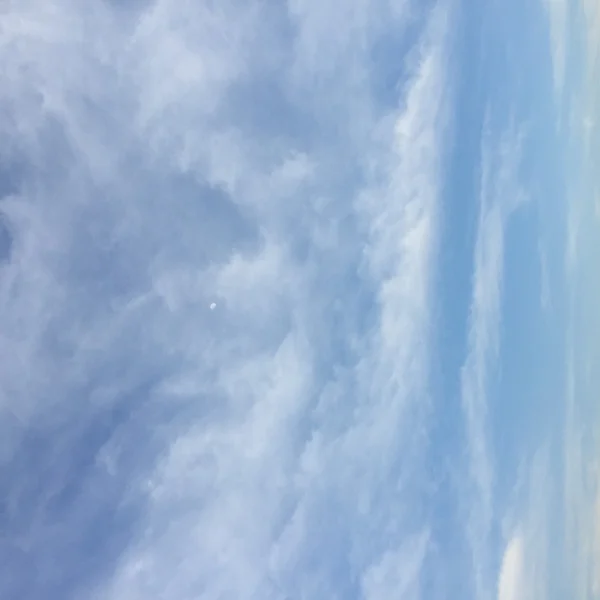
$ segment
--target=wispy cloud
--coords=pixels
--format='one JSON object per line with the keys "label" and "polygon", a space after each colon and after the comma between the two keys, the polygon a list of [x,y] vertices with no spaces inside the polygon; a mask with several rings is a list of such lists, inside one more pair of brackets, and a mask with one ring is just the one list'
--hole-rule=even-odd
{"label": "wispy cloud", "polygon": [[520,157],[520,137],[509,131],[499,142],[485,132],[482,144],[482,155],[479,221],[474,253],[474,266],[468,334],[467,356],[461,372],[461,395],[464,414],[468,456],[469,490],[467,497],[467,537],[471,550],[475,598],[490,598],[494,588],[491,567],[490,545],[494,513],[494,461],[490,445],[488,412],[488,389],[499,352],[503,273],[504,267],[504,240],[506,223],[511,214],[524,199],[518,180],[518,168]]}
{"label": "wispy cloud", "polygon": [[[264,2],[174,3],[159,0],[153,3],[97,3],[84,9],[71,2],[3,4],[0,62],[6,75],[0,96],[3,170],[11,172],[10,193],[0,204],[11,242],[0,273],[0,480],[6,497],[0,520],[9,574],[0,577],[0,594],[4,598],[349,598],[419,597],[431,534],[422,504],[427,475],[422,467],[427,427],[429,332],[450,99],[450,11],[443,1],[425,11],[396,2],[295,2],[277,7]],[[377,64],[370,68],[374,46],[409,26],[417,44],[393,58],[404,65],[385,101],[378,95]]]}
{"label": "wispy cloud", "polygon": [[504,536],[506,540],[497,579],[497,599],[546,599],[557,587],[557,583],[564,575],[557,577],[548,569],[552,561],[562,561],[561,524],[556,522],[555,515],[556,505],[559,501],[560,479],[556,469],[551,466],[551,446],[547,441],[537,448],[532,457],[525,457],[521,460],[517,481],[503,519]]}
{"label": "wispy cloud", "polygon": [[523,541],[521,536],[517,533],[509,542],[503,556],[499,579],[497,600],[517,600],[524,598],[523,593],[524,562],[523,555]]}
{"label": "wispy cloud", "polygon": [[566,71],[567,49],[569,30],[569,4],[567,0],[545,0],[544,2],[548,18],[552,59],[553,72],[555,91],[560,104],[564,91],[564,83]]}

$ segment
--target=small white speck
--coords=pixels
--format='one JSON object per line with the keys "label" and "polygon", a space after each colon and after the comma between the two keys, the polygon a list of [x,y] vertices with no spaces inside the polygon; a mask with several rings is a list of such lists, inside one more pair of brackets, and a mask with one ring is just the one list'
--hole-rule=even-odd
{"label": "small white speck", "polygon": [[216,302],[215,304],[214,302],[210,304],[210,310],[214,310],[216,307]]}

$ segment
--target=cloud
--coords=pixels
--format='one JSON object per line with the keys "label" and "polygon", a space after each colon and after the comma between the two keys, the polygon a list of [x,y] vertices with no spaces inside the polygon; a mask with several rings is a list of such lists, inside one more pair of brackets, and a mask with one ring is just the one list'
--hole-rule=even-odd
{"label": "cloud", "polygon": [[524,574],[523,541],[518,533],[508,543],[503,557],[498,586],[498,600],[519,600],[523,597],[522,583]]}
{"label": "cloud", "polygon": [[562,525],[556,518],[556,508],[557,500],[560,496],[561,479],[551,458],[552,447],[547,439],[536,449],[531,457],[524,456],[520,462],[517,479],[503,517],[503,535],[505,542],[497,577],[497,598],[517,598],[540,599],[547,598],[551,591],[564,580],[564,573],[553,573],[549,566],[556,560],[562,561],[563,552],[561,531]]}
{"label": "cloud", "polygon": [[564,83],[566,67],[568,35],[569,6],[567,0],[545,0],[544,4],[546,9],[549,23],[554,83],[556,95],[560,99],[563,94]]}
{"label": "cloud", "polygon": [[490,541],[494,512],[494,462],[489,442],[488,407],[488,387],[499,354],[505,229],[509,217],[523,200],[523,191],[519,188],[518,173],[521,141],[518,134],[509,131],[499,140],[494,140],[486,129],[482,143],[482,155],[479,221],[474,253],[474,268],[472,280],[472,292],[468,331],[467,355],[461,371],[461,399],[464,417],[468,459],[467,518],[466,533],[471,552],[475,593],[476,598],[488,598],[491,588]]}
{"label": "cloud", "polygon": [[[256,301],[263,305],[264,327],[281,318],[290,329],[283,341],[250,359],[247,346],[237,362],[231,354],[221,368],[216,391],[232,410],[224,423],[207,427],[205,422],[180,436],[177,445],[185,449],[184,460],[198,465],[210,464],[211,477],[192,487],[188,479],[193,468],[176,455],[167,458],[150,486],[161,491],[149,504],[147,540],[127,555],[110,587],[111,598],[152,596],[232,593],[239,597],[332,596],[352,592],[354,578],[364,572],[365,594],[383,598],[391,585],[402,580],[407,589],[417,590],[427,539],[419,523],[409,523],[413,500],[409,485],[415,480],[418,434],[427,356],[423,341],[430,299],[443,132],[443,38],[433,37],[422,43],[423,60],[407,86],[406,106],[393,115],[392,126],[376,164],[382,165],[356,196],[361,222],[367,222],[364,256],[365,284],[372,288],[378,311],[372,329],[360,333],[358,356],[345,369],[340,365],[333,380],[323,381],[315,371],[323,367],[318,355],[322,330],[312,332],[316,316],[310,312],[328,290],[314,288],[306,272],[269,242],[251,262],[234,255],[218,273],[218,288],[228,307],[251,308],[254,321]],[[415,529],[420,550],[416,555],[404,537]],[[201,509],[180,512],[176,497]],[[442,27],[440,13],[430,27]],[[403,500],[407,516],[397,512]],[[170,528],[164,529],[164,518],[173,520]],[[248,282],[263,283],[256,291]],[[273,223],[288,227],[279,217]],[[265,291],[276,295],[265,299]]]}
{"label": "cloud", "polygon": [[592,593],[598,595],[600,592],[600,491],[598,465],[596,464],[594,467],[595,500],[593,502],[594,507],[592,508],[593,538],[591,544],[592,548],[591,583],[591,589]]}
{"label": "cloud", "polygon": [[[72,2],[4,4],[0,59],[7,80],[0,95],[3,170],[11,171],[10,194],[0,200],[0,209],[10,235],[10,248],[0,274],[0,479],[6,497],[0,515],[9,574],[0,577],[2,598],[187,598],[386,597],[399,588],[417,599],[432,534],[423,509],[430,318],[451,99],[451,12],[444,2],[409,17],[400,3],[341,3],[349,18],[331,19],[323,2],[176,4],[159,0],[152,3],[97,3],[84,11]],[[416,44],[393,56],[403,67],[386,99],[379,98],[372,50],[381,39],[410,26]]]}
{"label": "cloud", "polygon": [[362,578],[362,588],[363,596],[366,600],[387,598],[394,594],[404,598],[420,598],[419,579],[419,571],[422,567],[427,551],[428,539],[426,533],[421,535],[405,543],[400,551],[391,551],[385,554],[378,563],[371,566]]}

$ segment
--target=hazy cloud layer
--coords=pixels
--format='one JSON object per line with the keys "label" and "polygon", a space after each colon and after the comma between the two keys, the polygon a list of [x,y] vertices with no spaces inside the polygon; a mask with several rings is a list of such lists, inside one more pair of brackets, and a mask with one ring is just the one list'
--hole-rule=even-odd
{"label": "hazy cloud layer", "polygon": [[[476,17],[463,19],[464,4],[450,0],[144,1],[8,0],[0,6],[0,565],[0,597],[10,599],[325,599],[452,598],[456,590],[478,600],[544,597],[547,506],[538,514],[547,486],[547,458],[531,461],[531,485],[502,540],[498,540],[497,460],[488,416],[502,350],[503,296],[507,227],[526,197],[522,180],[523,123],[504,126],[510,105],[510,92],[482,71],[506,55],[497,39],[479,40]],[[458,273],[465,268],[465,323],[443,323],[445,303],[460,303],[440,283],[447,232],[457,225],[474,235],[452,255]],[[558,33],[562,2],[551,2],[558,88],[564,77]],[[551,308],[546,271],[547,248],[539,246],[543,303]],[[438,380],[447,353],[454,367],[446,390]],[[477,110],[502,115],[482,132]],[[474,88],[466,107],[457,102],[465,85]],[[448,195],[462,188],[476,193],[456,201]],[[457,33],[482,50],[470,63],[465,57],[473,49]],[[487,56],[484,43],[499,45]]]}
{"label": "hazy cloud layer", "polygon": [[[0,476],[3,490],[0,595],[7,598],[356,598],[421,597],[422,575],[432,536],[422,501],[428,477],[423,462],[427,431],[429,335],[447,126],[453,99],[449,80],[451,9],[443,2],[423,8],[409,2],[171,3],[64,2],[7,2],[1,8],[2,221],[6,239],[0,279]],[[398,53],[391,68],[376,59],[381,50]],[[399,32],[411,43],[398,43]]]}

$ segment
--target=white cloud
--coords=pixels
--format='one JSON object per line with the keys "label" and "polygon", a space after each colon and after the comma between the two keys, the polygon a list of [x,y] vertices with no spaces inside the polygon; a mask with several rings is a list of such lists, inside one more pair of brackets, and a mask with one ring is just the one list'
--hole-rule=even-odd
{"label": "white cloud", "polygon": [[591,571],[591,590],[593,594],[600,595],[600,480],[598,466],[596,463],[594,476],[595,498],[593,502],[592,515],[593,530],[592,534]]}
{"label": "white cloud", "polygon": [[[322,595],[341,594],[353,572],[365,570],[365,591],[370,598],[384,597],[396,583],[416,591],[427,539],[419,532],[419,553],[410,553],[404,546],[404,531],[421,527],[399,514],[397,502],[412,503],[408,489],[400,486],[414,480],[412,460],[418,455],[418,413],[423,410],[428,309],[435,244],[440,161],[443,144],[443,41],[434,36],[423,44],[423,62],[409,85],[405,110],[399,112],[387,148],[380,149],[384,165],[358,199],[361,218],[370,223],[366,255],[369,278],[375,286],[380,312],[376,328],[367,335],[358,369],[335,383],[331,393],[312,391],[311,356],[305,343],[299,341],[311,315],[292,303],[296,333],[287,337],[274,356],[288,356],[284,363],[263,354],[250,361],[246,352],[238,363],[231,359],[219,379],[218,395],[236,408],[226,429],[193,430],[179,439],[188,460],[203,465],[212,456],[214,479],[204,488],[192,488],[187,481],[191,468],[167,459],[161,490],[182,490],[189,502],[203,504],[203,509],[177,517],[182,523],[172,540],[160,529],[124,563],[112,588],[113,597],[132,598],[166,593],[184,597],[179,587],[211,597],[226,590],[238,596]],[[279,303],[264,296],[267,289],[283,298],[306,298],[306,281],[277,247],[267,243],[256,261],[235,257],[219,271],[217,288],[229,307],[253,307],[260,301],[272,315]],[[162,513],[174,503],[172,496],[153,497],[149,523],[164,521]],[[191,553],[205,567],[205,571],[175,569]],[[345,561],[347,571],[332,579],[336,561]],[[316,398],[319,406],[312,416],[305,408]],[[297,429],[304,419],[314,422],[312,429]],[[399,449],[410,451],[405,461],[399,459]],[[313,564],[313,552],[319,552],[321,564]],[[348,415],[339,427],[332,422],[343,419],[340,408]],[[179,575],[175,584],[167,576],[173,571]],[[347,408],[335,406],[346,395]],[[189,519],[200,522],[188,532]],[[431,27],[442,27],[439,14]],[[208,541],[199,546],[199,531]],[[249,282],[259,282],[255,291]]]}
{"label": "white cloud", "polygon": [[[48,8],[37,2],[6,4],[0,63],[10,74],[0,97],[0,127],[9,143],[2,157],[15,166],[16,193],[0,204],[13,241],[0,284],[0,400],[3,432],[15,424],[15,432],[2,441],[3,486],[10,510],[0,517],[14,562],[10,576],[0,577],[2,597],[203,598],[365,597],[375,600],[401,589],[417,599],[431,534],[421,504],[427,401],[430,317],[450,91],[448,79],[450,12],[442,2],[427,15],[396,106],[383,108],[364,75],[369,48],[383,29],[403,30],[406,16],[399,3],[343,3],[348,19],[331,19],[323,3],[294,2],[289,11],[261,3],[142,3],[129,9],[98,3],[92,12],[66,0]],[[321,88],[322,70],[336,82]],[[351,115],[355,123],[346,130],[339,125]],[[285,39],[288,31],[296,31],[292,46]]]}
{"label": "white cloud", "polygon": [[474,255],[474,270],[472,280],[472,294],[469,320],[467,356],[461,372],[461,397],[464,414],[468,456],[469,481],[467,499],[467,538],[471,549],[475,594],[477,598],[488,598],[492,590],[491,577],[490,537],[494,514],[494,461],[489,443],[488,404],[488,386],[499,353],[503,273],[504,267],[504,239],[506,223],[511,214],[524,199],[518,180],[518,167],[520,159],[520,138],[509,131],[500,142],[492,140],[490,134],[484,134],[482,149],[482,166],[480,212]]}
{"label": "white cloud", "polygon": [[502,563],[498,586],[498,600],[520,600],[524,599],[523,590],[523,580],[525,568],[523,554],[523,541],[520,535],[516,534],[508,543],[502,559]]}
{"label": "white cloud", "polygon": [[564,575],[549,571],[551,561],[561,560],[563,551],[560,532],[562,525],[556,519],[555,507],[561,484],[559,475],[551,460],[551,445],[547,441],[538,448],[532,456],[521,460],[516,484],[504,518],[504,535],[506,540],[497,575],[497,598],[539,600],[546,599],[557,584],[557,579],[564,579]]}

